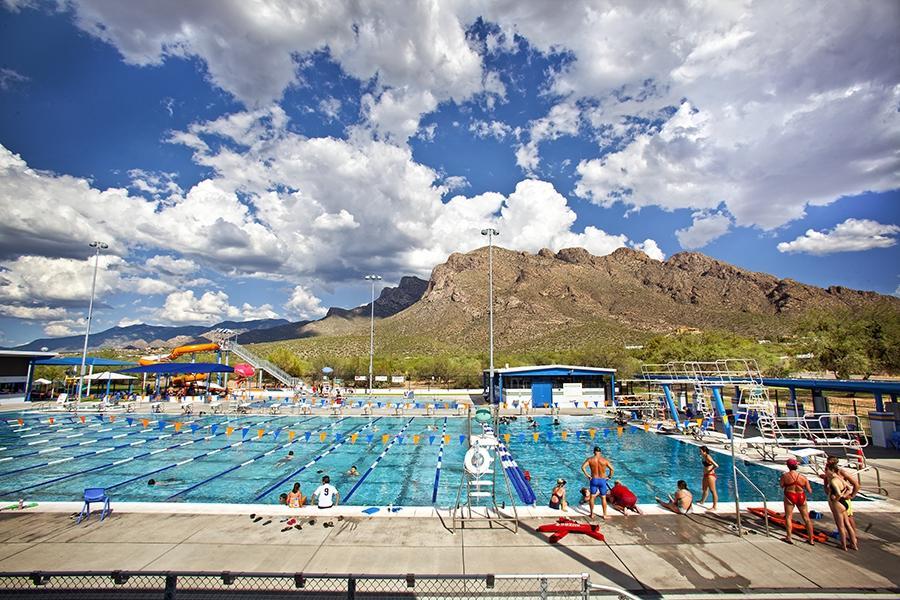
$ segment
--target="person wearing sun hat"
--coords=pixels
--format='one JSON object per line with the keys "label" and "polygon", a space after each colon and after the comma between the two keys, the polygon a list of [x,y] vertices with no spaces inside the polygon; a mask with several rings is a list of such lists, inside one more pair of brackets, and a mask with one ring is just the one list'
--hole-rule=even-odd
{"label": "person wearing sun hat", "polygon": [[807,529],[807,537],[810,544],[814,544],[812,523],[809,513],[807,501],[807,493],[812,494],[811,485],[807,478],[798,472],[799,462],[794,458],[789,458],[786,462],[788,471],[781,476],[780,485],[783,489],[786,529],[787,534],[783,541],[792,544],[792,515],[794,508],[798,510]]}
{"label": "person wearing sun hat", "polygon": [[568,506],[566,496],[565,486],[567,482],[561,478],[557,480],[556,485],[552,490],[549,505],[550,508],[557,510],[567,511]]}

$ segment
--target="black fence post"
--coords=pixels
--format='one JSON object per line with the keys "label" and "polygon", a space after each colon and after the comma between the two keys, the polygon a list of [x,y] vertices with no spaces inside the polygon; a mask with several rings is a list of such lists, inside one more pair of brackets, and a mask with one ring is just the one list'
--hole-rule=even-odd
{"label": "black fence post", "polygon": [[177,596],[177,576],[173,575],[166,575],[165,581],[164,600],[175,600]]}
{"label": "black fence post", "polygon": [[356,582],[356,578],[353,576],[349,576],[347,582],[347,600],[355,600]]}

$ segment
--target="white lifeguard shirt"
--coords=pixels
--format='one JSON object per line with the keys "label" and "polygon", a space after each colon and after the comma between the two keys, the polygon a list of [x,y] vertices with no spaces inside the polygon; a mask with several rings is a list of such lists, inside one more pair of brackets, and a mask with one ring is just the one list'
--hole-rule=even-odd
{"label": "white lifeguard shirt", "polygon": [[317,506],[320,508],[328,508],[333,506],[338,492],[336,488],[330,484],[322,484],[315,490],[314,495],[317,499]]}

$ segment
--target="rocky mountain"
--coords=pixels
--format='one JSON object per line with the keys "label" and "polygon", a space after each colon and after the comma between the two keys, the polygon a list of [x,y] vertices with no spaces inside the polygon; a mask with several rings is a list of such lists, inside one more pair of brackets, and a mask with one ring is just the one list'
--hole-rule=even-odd
{"label": "rocky mountain", "polygon": [[[856,308],[879,302],[893,303],[900,311],[900,299],[837,286],[824,289],[763,273],[748,271],[695,252],[679,253],[662,262],[652,259],[641,252],[625,248],[599,258],[580,248],[567,248],[555,253],[546,249],[534,254],[494,247],[495,343],[501,348],[535,348],[543,341],[555,347],[580,344],[593,339],[626,338],[640,332],[655,333],[689,329],[720,329],[748,335],[784,333],[786,323],[812,309]],[[405,338],[428,336],[455,344],[478,347],[486,341],[487,271],[488,249],[483,248],[464,254],[456,253],[434,269],[423,298],[406,310],[378,324],[383,336]]]}
{"label": "rocky mountain", "polygon": [[[322,319],[315,321],[303,321],[269,329],[250,332],[239,337],[239,343],[255,343],[314,337],[322,335],[335,335],[368,326],[372,308],[372,302],[352,309],[332,307]],[[374,314],[377,319],[383,319],[401,312],[420,300],[428,287],[428,281],[412,276],[401,277],[398,287],[384,287],[374,302]]]}
{"label": "rocky mountain", "polygon": [[[209,341],[199,337],[206,332],[220,327],[240,332],[245,332],[285,325],[290,323],[283,319],[262,319],[242,322],[226,321],[210,326],[161,326],[138,324],[125,327],[115,327],[99,332],[92,332],[90,339],[90,348],[129,348],[142,349],[150,347],[161,347],[168,348],[197,341]],[[84,339],[83,335],[54,338],[42,338],[15,348],[17,350],[39,350],[45,347],[50,351],[63,352],[76,352],[81,351]]]}
{"label": "rocky mountain", "polygon": [[[322,330],[340,329],[359,320],[369,321],[372,304],[370,303],[351,309],[331,308],[319,322],[309,321],[290,322],[284,319],[267,319],[242,322],[226,321],[210,326],[187,326],[173,327],[139,324],[126,327],[116,327],[90,335],[90,348],[143,349],[149,347],[161,347],[168,348],[197,341],[206,342],[202,334],[214,329],[224,328],[239,332],[238,341],[243,344],[267,342],[301,338],[320,334]],[[384,287],[375,301],[375,316],[380,319],[391,316],[409,307],[421,298],[428,286],[428,282],[418,277],[402,277],[397,287]],[[57,338],[43,338],[15,348],[19,350],[39,350],[44,347],[56,352],[73,352],[82,350],[83,335]]]}

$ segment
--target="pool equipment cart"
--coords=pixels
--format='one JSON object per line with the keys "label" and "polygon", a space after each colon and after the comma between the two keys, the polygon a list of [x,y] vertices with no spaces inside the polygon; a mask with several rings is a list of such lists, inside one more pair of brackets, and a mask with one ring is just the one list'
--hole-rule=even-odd
{"label": "pool equipment cart", "polygon": [[[458,527],[465,527],[466,522],[478,521],[482,525],[496,523],[505,528],[517,533],[518,529],[518,515],[509,475],[502,457],[502,447],[494,432],[498,429],[499,409],[497,405],[478,408],[473,415],[472,405],[467,408],[466,431],[469,446],[465,455],[461,478],[455,503],[452,509],[452,522],[449,530],[454,533]],[[498,505],[497,484],[501,481],[505,488],[508,499],[502,507]],[[481,434],[473,435],[473,419]],[[502,477],[498,479],[498,469]]]}

